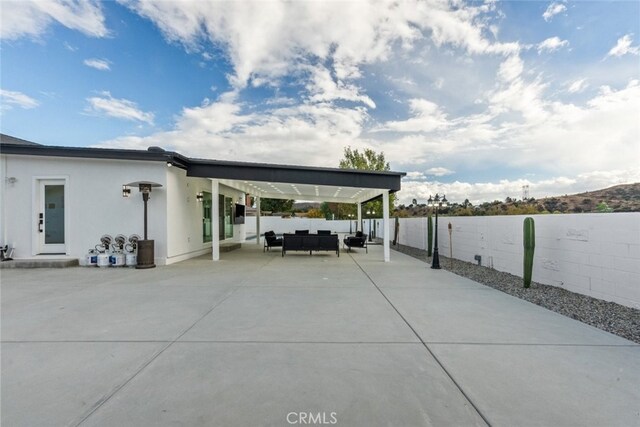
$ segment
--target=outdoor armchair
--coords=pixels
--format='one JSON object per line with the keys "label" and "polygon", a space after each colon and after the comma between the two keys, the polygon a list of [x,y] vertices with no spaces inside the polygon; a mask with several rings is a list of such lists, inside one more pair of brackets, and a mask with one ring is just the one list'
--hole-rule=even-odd
{"label": "outdoor armchair", "polygon": [[282,247],[283,243],[283,239],[277,237],[274,231],[269,231],[264,233],[264,243],[263,252],[266,250],[270,250],[271,247]]}
{"label": "outdoor armchair", "polygon": [[348,249],[349,252],[351,248],[365,248],[367,254],[368,253],[367,238],[367,234],[361,233],[363,232],[358,231],[355,236],[349,236],[345,237],[343,241],[344,244]]}

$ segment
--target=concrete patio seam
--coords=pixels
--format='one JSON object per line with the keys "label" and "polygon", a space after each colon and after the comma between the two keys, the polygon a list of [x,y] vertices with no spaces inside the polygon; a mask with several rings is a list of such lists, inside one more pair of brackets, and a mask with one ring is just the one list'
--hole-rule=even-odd
{"label": "concrete patio seam", "polygon": [[121,384],[113,389],[114,390],[104,398],[95,403],[86,415],[82,416],[78,422],[72,424],[76,427],[80,426],[82,424],[92,415],[135,378],[163,353],[175,343],[198,323],[229,298],[237,291],[238,288],[234,289],[226,296],[221,300],[215,304],[204,314],[200,317],[192,324],[181,333],[172,341],[162,348],[145,363],[130,377]]}
{"label": "concrete patio seam", "polygon": [[[463,342],[429,341],[423,341],[427,344],[438,345],[467,345],[490,346],[518,346],[541,347],[600,347],[623,348],[631,348],[640,347],[640,344],[595,344],[537,343],[519,343]],[[258,343],[281,344],[390,344],[412,344],[423,345],[423,342],[403,341],[281,341],[231,340],[180,340],[179,343]],[[173,340],[10,340],[6,341],[0,341],[1,344],[27,344],[50,343],[159,343],[173,343]]]}
{"label": "concrete patio seam", "polygon": [[359,263],[349,254],[355,263],[370,281],[406,324],[420,341],[424,347],[439,366],[477,413],[488,426],[491,427],[492,425],[484,414],[480,410],[463,389],[453,376],[446,368],[415,329],[395,306]]}

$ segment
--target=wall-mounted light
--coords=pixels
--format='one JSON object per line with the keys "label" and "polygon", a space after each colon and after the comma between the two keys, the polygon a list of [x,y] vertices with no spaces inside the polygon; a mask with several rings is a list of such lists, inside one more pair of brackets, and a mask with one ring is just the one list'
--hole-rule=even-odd
{"label": "wall-mounted light", "polygon": [[7,177],[6,180],[7,183],[12,185],[16,183],[17,182],[17,178],[15,177]]}
{"label": "wall-mounted light", "polygon": [[122,196],[126,198],[128,198],[129,197],[131,193],[131,189],[127,185],[123,185],[122,188]]}
{"label": "wall-mounted light", "polygon": [[203,200],[203,194],[202,192],[198,192],[196,196],[197,202],[202,202]]}

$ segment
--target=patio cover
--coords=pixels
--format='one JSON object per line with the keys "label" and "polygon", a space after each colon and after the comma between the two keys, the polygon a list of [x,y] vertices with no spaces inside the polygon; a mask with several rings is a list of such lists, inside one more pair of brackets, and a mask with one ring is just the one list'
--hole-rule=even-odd
{"label": "patio cover", "polygon": [[[390,261],[389,232],[389,194],[400,190],[403,172],[354,170],[348,169],[309,167],[298,166],[195,159],[188,159],[187,176],[211,178],[212,182],[212,191],[214,201],[213,218],[218,216],[217,196],[220,183],[256,197],[258,212],[260,212],[260,198],[289,199],[312,201],[320,201],[357,204],[359,227],[362,219],[361,204],[381,196],[383,203],[383,229],[384,261]],[[213,260],[219,259],[219,247],[217,223],[213,231]],[[257,235],[256,243],[260,244],[260,218],[258,214],[256,227]]]}

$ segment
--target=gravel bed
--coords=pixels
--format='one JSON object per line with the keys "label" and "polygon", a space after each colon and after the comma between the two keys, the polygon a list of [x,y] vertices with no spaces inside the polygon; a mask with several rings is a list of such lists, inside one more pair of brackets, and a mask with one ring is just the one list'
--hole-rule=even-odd
{"label": "gravel bed", "polygon": [[[440,266],[444,269],[540,306],[640,344],[640,310],[569,291],[558,287],[532,282],[531,287],[526,290],[523,286],[523,279],[517,276],[485,267],[476,264],[455,259],[451,260],[447,257],[440,255]],[[395,246],[391,245],[392,249],[406,254],[430,264],[432,259],[426,256],[426,251],[402,245]]]}

